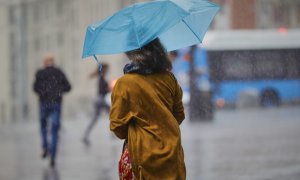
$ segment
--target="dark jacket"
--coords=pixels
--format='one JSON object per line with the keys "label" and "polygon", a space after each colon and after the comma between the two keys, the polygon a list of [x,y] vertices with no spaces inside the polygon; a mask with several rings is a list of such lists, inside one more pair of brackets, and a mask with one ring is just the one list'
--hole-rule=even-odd
{"label": "dark jacket", "polygon": [[109,88],[108,83],[105,79],[103,75],[99,75],[98,86],[98,95],[104,96],[109,92]]}
{"label": "dark jacket", "polygon": [[39,95],[39,99],[41,103],[61,103],[62,101],[62,96],[64,92],[67,92],[71,90],[71,86],[63,72],[58,68],[51,66],[50,66],[40,70],[36,72],[36,78],[34,84],[34,91]]}

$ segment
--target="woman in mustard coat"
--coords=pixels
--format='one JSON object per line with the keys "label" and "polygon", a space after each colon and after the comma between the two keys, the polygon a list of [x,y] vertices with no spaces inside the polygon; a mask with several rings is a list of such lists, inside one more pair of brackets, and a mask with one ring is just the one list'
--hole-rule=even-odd
{"label": "woman in mustard coat", "polygon": [[168,60],[166,52],[157,38],[140,49],[127,52],[126,53],[132,64],[127,64],[124,68],[124,76],[118,79],[114,87],[112,94],[112,105],[110,115],[110,129],[121,139],[127,139],[128,143],[127,145],[129,154],[132,164],[132,168],[135,179],[156,180],[182,180],[186,179],[186,173],[184,161],[184,155],[181,142],[181,135],[179,126],[185,118],[182,100],[182,91],[175,77],[170,71],[172,67],[171,62]]}

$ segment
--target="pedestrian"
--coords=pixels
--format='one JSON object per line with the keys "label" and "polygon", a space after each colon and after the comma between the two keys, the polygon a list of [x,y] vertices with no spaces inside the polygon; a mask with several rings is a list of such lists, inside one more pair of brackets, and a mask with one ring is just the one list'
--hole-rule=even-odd
{"label": "pedestrian", "polygon": [[[132,62],[124,67],[124,74],[116,83],[112,92],[112,105],[110,113],[110,128],[118,138],[125,139],[124,150],[119,163],[119,173],[120,179],[132,178],[137,179],[169,179],[184,180],[186,177],[183,148],[181,142],[181,135],[179,126],[185,118],[184,109],[182,101],[182,91],[175,77],[171,72],[172,66],[165,50],[157,38],[141,48],[127,52],[125,53]],[[132,168],[132,175],[130,172],[130,165]]]}
{"label": "pedestrian", "polygon": [[98,77],[98,94],[97,99],[94,106],[95,108],[95,112],[84,134],[83,141],[86,145],[89,145],[90,144],[89,137],[90,134],[92,129],[96,123],[99,117],[102,110],[104,110],[108,113],[109,113],[110,107],[106,101],[105,98],[108,92],[110,91],[109,86],[109,85],[106,79],[106,75],[108,68],[108,64],[104,63],[102,63],[102,69],[100,72],[98,68],[90,75],[90,78]]}
{"label": "pedestrian", "polygon": [[170,62],[174,62],[178,56],[178,53],[175,49],[174,51],[170,51],[168,54],[168,58],[172,61]]}
{"label": "pedestrian", "polygon": [[[37,71],[35,78],[34,87],[34,91],[38,94],[39,98],[40,120],[40,130],[42,142],[42,158],[46,158],[50,153],[50,166],[53,167],[55,166],[55,162],[57,150],[57,146],[59,137],[60,122],[62,105],[63,94],[71,90],[71,86],[66,77],[64,73],[58,68],[54,64],[54,57],[51,55],[46,55],[43,62],[44,66],[43,68]],[[48,128],[49,124],[51,128],[51,142],[48,142]]]}

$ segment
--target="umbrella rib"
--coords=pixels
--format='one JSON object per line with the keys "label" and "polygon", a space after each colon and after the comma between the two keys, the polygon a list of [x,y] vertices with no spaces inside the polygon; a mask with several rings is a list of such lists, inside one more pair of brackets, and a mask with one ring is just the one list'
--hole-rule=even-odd
{"label": "umbrella rib", "polygon": [[141,48],[139,39],[137,34],[136,25],[133,15],[134,9],[135,9],[135,5],[134,4],[131,12],[131,18],[133,22],[133,26],[135,27],[133,27],[136,39],[138,43],[138,47]]}
{"label": "umbrella rib", "polygon": [[190,27],[184,20],[182,20],[185,24],[190,30],[197,38],[201,43],[202,41],[197,35]]}

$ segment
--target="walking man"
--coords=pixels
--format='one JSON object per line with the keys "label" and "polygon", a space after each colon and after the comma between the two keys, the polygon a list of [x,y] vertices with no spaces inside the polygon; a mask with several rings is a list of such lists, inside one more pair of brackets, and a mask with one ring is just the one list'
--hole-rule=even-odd
{"label": "walking man", "polygon": [[[50,166],[53,167],[55,166],[55,160],[56,156],[58,139],[60,126],[60,119],[63,93],[71,91],[71,86],[66,77],[64,73],[58,68],[54,66],[54,57],[51,55],[49,55],[44,58],[44,65],[43,69],[38,70],[35,77],[34,87],[34,91],[38,94],[39,98],[40,118],[40,130],[42,142],[42,158],[46,158],[49,153],[50,157]],[[48,142],[47,131],[49,124],[51,128],[51,142]]]}

